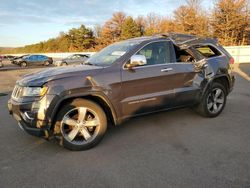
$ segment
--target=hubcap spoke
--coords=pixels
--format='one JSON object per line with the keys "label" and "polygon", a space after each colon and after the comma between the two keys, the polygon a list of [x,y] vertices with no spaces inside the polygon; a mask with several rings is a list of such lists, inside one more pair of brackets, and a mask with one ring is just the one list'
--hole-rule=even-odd
{"label": "hubcap spoke", "polygon": [[86,116],[87,109],[83,107],[79,107],[81,108],[78,108],[78,121],[80,121],[81,122],[85,120],[85,116]]}
{"label": "hubcap spoke", "polygon": [[68,137],[72,142],[76,136],[77,135],[79,131],[79,127],[74,127],[70,132],[68,135]]}
{"label": "hubcap spoke", "polygon": [[222,99],[217,99],[216,102],[220,104],[223,104],[224,100]]}
{"label": "hubcap spoke", "polygon": [[217,111],[218,108],[216,103],[214,103],[213,106],[214,111]]}
{"label": "hubcap spoke", "polygon": [[215,95],[215,99],[216,99],[221,95],[222,91],[219,89],[217,89]]}
{"label": "hubcap spoke", "polygon": [[80,132],[81,132],[81,133],[85,139],[85,140],[89,140],[87,139],[91,138],[91,136],[88,130],[86,129],[88,128],[83,127]]}
{"label": "hubcap spoke", "polygon": [[207,106],[209,110],[210,109],[211,109],[213,105],[213,103],[211,101],[210,104],[209,102]]}
{"label": "hubcap spoke", "polygon": [[94,127],[98,126],[99,123],[97,119],[92,119],[94,120],[89,120],[85,122],[85,126],[88,127]]}
{"label": "hubcap spoke", "polygon": [[63,123],[64,123],[71,126],[76,126],[77,124],[76,120],[73,119],[69,117],[64,117],[63,119]]}

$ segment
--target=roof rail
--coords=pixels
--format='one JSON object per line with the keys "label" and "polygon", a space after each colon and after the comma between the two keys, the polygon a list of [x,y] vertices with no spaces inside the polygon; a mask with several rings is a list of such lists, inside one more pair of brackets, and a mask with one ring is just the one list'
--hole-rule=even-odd
{"label": "roof rail", "polygon": [[155,37],[162,37],[167,38],[172,41],[175,45],[181,48],[185,48],[189,46],[190,44],[201,43],[218,43],[218,40],[214,38],[210,38],[199,36],[192,35],[190,34],[186,34],[170,32],[171,33],[167,33],[152,35]]}
{"label": "roof rail", "polygon": [[168,33],[166,33],[153,35],[153,37],[163,37],[168,38],[174,43],[179,45],[187,42],[199,39],[200,38],[194,35],[186,34],[185,34],[170,32]]}

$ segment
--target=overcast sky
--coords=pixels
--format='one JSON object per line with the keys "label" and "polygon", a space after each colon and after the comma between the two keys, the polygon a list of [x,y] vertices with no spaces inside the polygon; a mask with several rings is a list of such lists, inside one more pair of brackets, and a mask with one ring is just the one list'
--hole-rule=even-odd
{"label": "overcast sky", "polygon": [[[91,28],[96,24],[102,24],[111,17],[115,11],[122,11],[131,16],[146,15],[151,12],[153,12],[165,16],[171,16],[174,10],[179,6],[185,3],[185,0],[109,0],[36,0],[0,0],[0,46],[5,47],[15,47],[35,43],[49,39],[58,35],[60,31],[66,31],[73,27],[79,27],[81,23]],[[212,5],[209,0],[204,0],[204,7],[208,7]]]}

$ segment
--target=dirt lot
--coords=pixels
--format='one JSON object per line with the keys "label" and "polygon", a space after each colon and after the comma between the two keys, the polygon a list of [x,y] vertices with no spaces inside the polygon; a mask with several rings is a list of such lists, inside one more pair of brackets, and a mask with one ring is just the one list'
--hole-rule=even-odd
{"label": "dirt lot", "polygon": [[13,90],[13,88],[17,79],[18,79],[23,75],[28,74],[32,72],[36,72],[42,69],[40,68],[36,69],[23,69],[7,71],[0,71],[0,93],[7,93]]}
{"label": "dirt lot", "polygon": [[[5,187],[121,187],[228,187],[250,187],[250,83],[244,74],[237,74],[235,88],[229,96],[225,110],[219,117],[211,119],[201,117],[189,109],[184,109],[154,114],[132,119],[119,127],[110,128],[104,140],[96,147],[90,150],[81,152],[71,152],[51,142],[30,136],[19,129],[16,122],[8,113],[6,105],[9,96],[0,96],[0,123],[1,127],[0,142],[0,186]],[[0,93],[9,93],[12,89],[17,78],[26,73],[39,70],[37,69],[28,70],[0,72]],[[250,64],[239,66],[242,72],[249,75]]]}

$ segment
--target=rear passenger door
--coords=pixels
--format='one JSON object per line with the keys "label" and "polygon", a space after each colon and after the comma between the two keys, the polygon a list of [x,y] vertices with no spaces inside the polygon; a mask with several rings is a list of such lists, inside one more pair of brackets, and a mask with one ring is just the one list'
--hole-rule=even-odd
{"label": "rear passenger door", "polygon": [[[178,57],[179,61],[174,63],[174,69],[178,77],[179,82],[178,83],[175,87],[175,105],[178,106],[190,105],[197,102],[201,93],[201,90],[200,85],[204,78],[204,76],[202,73],[202,69],[197,69],[197,64],[202,65],[200,64],[204,61],[202,60],[200,61],[196,60],[201,58],[201,55],[197,56],[197,51],[192,47],[187,48],[189,49],[182,50],[189,54],[184,55],[184,58],[182,58]],[[197,59],[194,58],[196,57]]]}
{"label": "rear passenger door", "polygon": [[122,97],[121,103],[122,107],[123,114],[124,118],[153,111],[161,110],[167,108],[173,107],[174,92],[175,86],[178,81],[176,78],[176,74],[174,71],[174,64],[172,63],[173,47],[171,41],[158,41],[146,45],[142,48],[135,54],[142,55],[146,56],[147,64],[142,66],[135,67],[131,69],[126,68],[126,64],[122,69]]}
{"label": "rear passenger door", "polygon": [[173,67],[175,71],[177,82],[176,80],[175,91],[175,97],[174,102],[176,107],[181,106],[183,106],[195,103],[198,99],[200,94],[200,82],[202,78],[197,74],[199,74],[195,69],[194,63],[192,62],[176,62]]}

